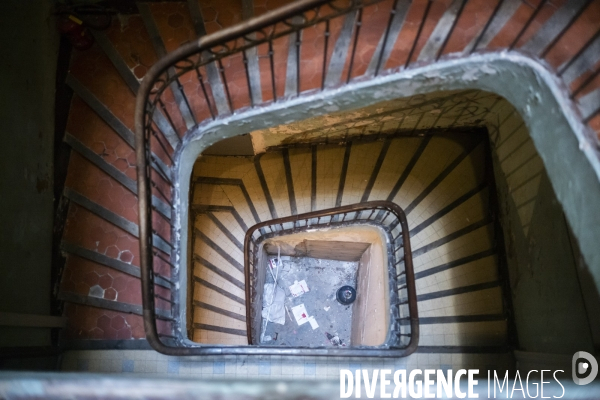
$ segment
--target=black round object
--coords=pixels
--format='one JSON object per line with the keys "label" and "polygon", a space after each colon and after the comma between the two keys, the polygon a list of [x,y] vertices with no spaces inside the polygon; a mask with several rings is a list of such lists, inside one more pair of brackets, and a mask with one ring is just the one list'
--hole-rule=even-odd
{"label": "black round object", "polygon": [[356,291],[353,287],[349,286],[346,285],[339,288],[336,294],[337,301],[344,305],[348,305],[354,302],[356,298]]}

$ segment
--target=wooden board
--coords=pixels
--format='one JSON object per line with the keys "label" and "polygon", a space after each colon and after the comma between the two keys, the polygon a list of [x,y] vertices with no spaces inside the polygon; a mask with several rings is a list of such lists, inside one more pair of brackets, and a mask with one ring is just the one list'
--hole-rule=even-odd
{"label": "wooden board", "polygon": [[[288,249],[282,249],[281,255],[300,257],[308,257],[320,259],[325,259],[345,261],[359,261],[362,255],[369,247],[372,243],[358,242],[338,241],[316,240],[305,240],[300,243],[291,251]],[[267,245],[266,247],[268,254],[277,254],[277,247],[272,245]]]}

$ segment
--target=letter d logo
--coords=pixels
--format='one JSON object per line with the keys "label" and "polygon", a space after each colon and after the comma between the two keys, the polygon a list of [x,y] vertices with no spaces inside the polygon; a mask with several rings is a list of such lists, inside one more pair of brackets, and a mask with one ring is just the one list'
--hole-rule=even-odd
{"label": "letter d logo", "polygon": [[598,373],[598,364],[596,359],[589,353],[583,351],[579,351],[574,354],[572,360],[572,378],[575,384],[580,385],[586,385],[592,382],[596,377]]}

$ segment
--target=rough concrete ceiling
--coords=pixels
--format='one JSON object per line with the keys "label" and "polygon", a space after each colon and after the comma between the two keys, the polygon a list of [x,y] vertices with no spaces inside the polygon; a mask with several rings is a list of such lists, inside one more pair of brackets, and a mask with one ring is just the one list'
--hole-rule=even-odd
{"label": "rough concrete ceiling", "polygon": [[493,121],[495,114],[494,109],[504,102],[500,96],[479,90],[457,91],[439,92],[383,102],[357,110],[334,113],[252,132],[251,134],[255,152],[260,153],[271,147],[282,145],[310,143],[332,143],[345,140],[349,138],[373,135],[416,134],[434,129],[448,129],[486,126]]}

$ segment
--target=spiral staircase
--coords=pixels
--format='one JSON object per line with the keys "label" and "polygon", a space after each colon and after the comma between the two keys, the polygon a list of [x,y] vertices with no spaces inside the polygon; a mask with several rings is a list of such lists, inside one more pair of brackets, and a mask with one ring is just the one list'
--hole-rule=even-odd
{"label": "spiral staircase", "polygon": [[[106,31],[94,31],[95,44],[91,49],[73,54],[66,83],[74,92],[64,142],[72,149],[61,204],[66,219],[59,246],[66,262],[55,292],[69,321],[61,336],[65,348],[148,348],[147,334],[167,348],[201,348],[209,354],[222,354],[247,346],[247,284],[244,274],[244,236],[252,225],[273,219],[378,199],[393,202],[405,210],[409,224],[421,336],[417,352],[494,354],[495,363],[510,362],[516,336],[496,184],[498,174],[504,176],[519,210],[516,225],[527,233],[544,165],[519,110],[493,91],[442,86],[427,94],[412,89],[392,100],[375,95],[357,102],[328,99],[336,95],[360,98],[360,91],[370,84],[384,84],[395,75],[479,57],[527,57],[545,66],[562,86],[583,126],[584,139],[596,154],[600,128],[600,1],[440,0],[340,2],[195,1],[136,4],[139,13],[119,17]],[[187,162],[185,149],[196,143],[197,151]],[[461,71],[465,81],[478,79],[475,72]],[[424,80],[435,81],[439,76],[432,70]],[[224,137],[229,145],[214,151]],[[492,66],[479,72],[494,75]]]}

